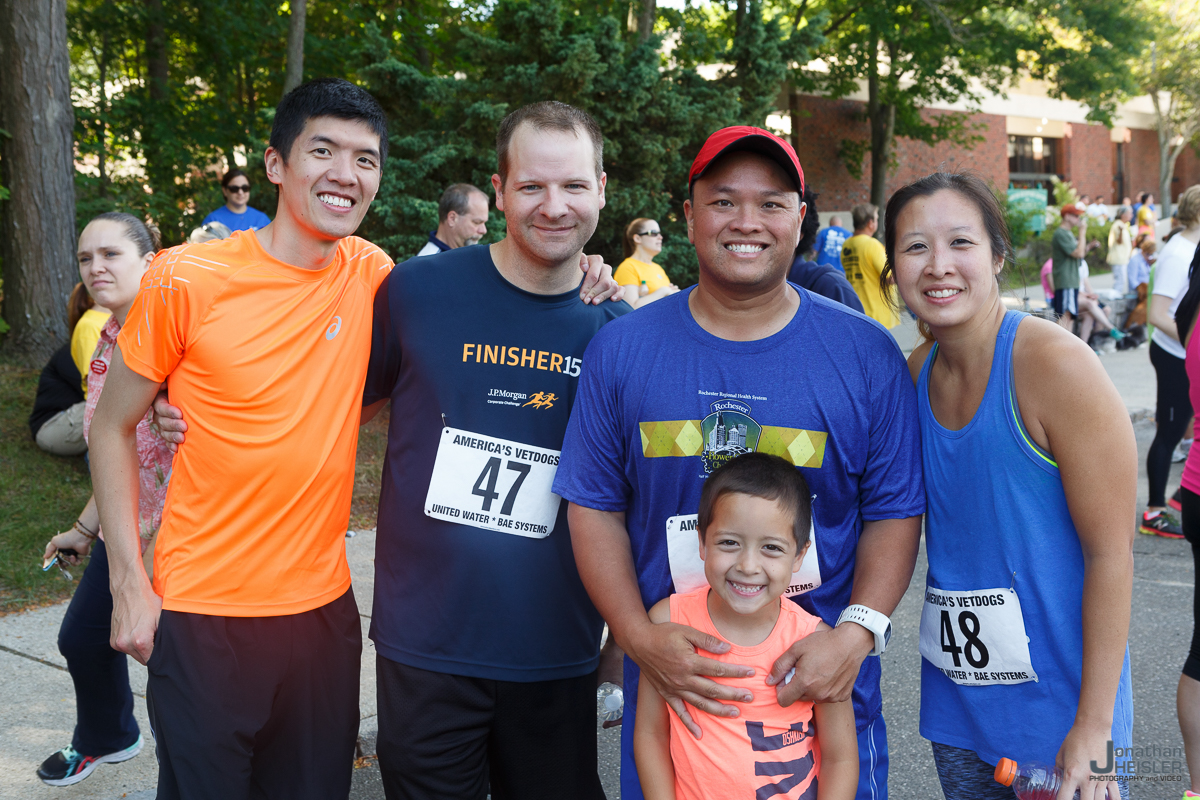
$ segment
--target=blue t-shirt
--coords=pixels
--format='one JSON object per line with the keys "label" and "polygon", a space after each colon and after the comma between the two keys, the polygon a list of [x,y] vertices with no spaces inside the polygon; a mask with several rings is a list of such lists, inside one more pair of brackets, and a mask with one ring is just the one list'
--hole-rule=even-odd
{"label": "blue t-shirt", "polygon": [[219,222],[227,226],[231,231],[256,230],[266,227],[271,221],[267,215],[257,209],[247,206],[245,213],[239,214],[230,211],[228,207],[223,205],[206,216],[202,223]]}
{"label": "blue t-shirt", "polygon": [[[589,345],[554,490],[567,500],[592,509],[624,512],[643,603],[647,609],[672,592],[686,556],[698,550],[694,521],[703,482],[712,469],[739,453],[757,450],[779,455],[800,466],[813,494],[813,546],[820,572],[814,588],[795,597],[801,607],[832,625],[850,600],[856,551],[863,521],[914,517],[924,512],[916,395],[905,360],[893,338],[881,325],[839,304],[801,289],[799,310],[782,331],[758,341],[724,341],[699,327],[688,308],[689,290],[672,295],[604,328]],[[860,730],[880,712],[879,658],[865,659],[852,697]],[[636,703],[636,673],[626,661],[625,731],[631,731]]]}
{"label": "blue t-shirt", "polygon": [[382,656],[405,665],[436,672],[498,680],[528,682],[583,676],[597,667],[602,622],[577,574],[566,518],[566,504],[549,492],[587,344],[605,323],[631,310],[625,303],[583,304],[576,291],[551,296],[528,293],[510,284],[497,271],[487,246],[472,246],[410,260],[395,268],[376,293],[372,350],[363,404],[391,398],[391,414],[379,509],[371,638]]}
{"label": "blue t-shirt", "polygon": [[861,301],[842,270],[834,266],[807,261],[799,257],[794,260],[788,274],[789,282],[840,303],[860,313],[864,311]]}
{"label": "blue t-shirt", "polygon": [[841,255],[844,242],[852,235],[850,231],[838,226],[831,226],[821,230],[818,234],[816,245],[817,264],[830,265],[842,269]]}

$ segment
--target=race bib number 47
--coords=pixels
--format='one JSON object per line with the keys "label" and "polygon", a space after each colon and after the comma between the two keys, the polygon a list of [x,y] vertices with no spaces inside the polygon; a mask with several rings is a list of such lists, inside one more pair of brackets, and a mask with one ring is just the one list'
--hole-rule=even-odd
{"label": "race bib number 47", "polygon": [[957,684],[967,686],[1004,685],[1039,680],[1031,664],[1028,642],[1019,599],[1014,591],[1004,588],[970,591],[948,591],[927,587],[920,629],[919,648],[922,656]]}
{"label": "race bib number 47", "polygon": [[551,491],[560,455],[558,451],[447,427],[443,429],[425,504],[425,515],[437,519],[532,538],[545,538],[553,531],[562,499]]}

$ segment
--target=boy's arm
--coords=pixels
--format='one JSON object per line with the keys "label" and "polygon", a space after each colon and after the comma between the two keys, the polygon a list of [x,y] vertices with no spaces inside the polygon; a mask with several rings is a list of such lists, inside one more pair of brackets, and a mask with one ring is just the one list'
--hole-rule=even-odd
{"label": "boy's arm", "polygon": [[[859,776],[859,758],[857,745],[856,724],[851,700],[835,703],[814,705],[814,718],[822,759],[818,781],[817,800],[852,800],[856,795]],[[824,622],[817,629],[828,629]]]}
{"label": "boy's arm", "polygon": [[[639,686],[634,740],[634,756],[642,789],[646,800],[676,800],[675,779],[670,750],[670,733],[669,710],[665,701],[649,681],[642,681]],[[669,599],[664,599],[651,608],[649,614],[651,621],[656,623],[669,622]]]}

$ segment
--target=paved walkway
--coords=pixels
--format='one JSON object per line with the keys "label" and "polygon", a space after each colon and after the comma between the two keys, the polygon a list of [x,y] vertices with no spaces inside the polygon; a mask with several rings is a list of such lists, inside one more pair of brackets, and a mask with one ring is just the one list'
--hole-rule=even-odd
{"label": "paved walkway", "polygon": [[[57,789],[43,785],[33,774],[40,761],[69,741],[74,721],[73,687],[55,643],[66,603],[0,618],[0,765],[0,800],[36,800],[40,798],[107,800],[148,800],[154,796],[157,774],[152,736],[141,756],[122,765],[104,765],[80,785]],[[1134,743],[1139,746],[1179,747],[1180,739],[1174,713],[1174,688],[1191,633],[1189,614],[1195,576],[1186,543],[1141,536],[1135,544],[1134,626],[1129,640],[1134,673],[1136,720]],[[928,800],[941,796],[928,747],[918,732],[920,658],[916,645],[925,568],[923,551],[911,587],[893,618],[895,635],[884,661],[883,687],[891,753],[890,793],[893,800]],[[1105,354],[1101,359],[1135,421],[1141,467],[1139,498],[1143,506],[1146,500],[1145,455],[1153,435],[1154,375],[1145,346],[1135,350]],[[364,531],[347,540],[347,552],[363,622],[364,642],[361,698],[361,731],[366,753],[373,753],[377,727],[375,715],[374,647],[365,637],[370,618],[373,583],[374,531]],[[599,732],[601,772],[609,798],[618,798],[619,729]],[[354,774],[353,798],[383,798],[377,767],[369,759]],[[1174,800],[1182,794],[1181,783],[1136,784],[1132,796],[1138,800]],[[137,718],[145,735],[148,731],[144,700],[145,670],[131,660]],[[895,332],[902,347],[909,351],[918,340],[914,323],[908,318]],[[1170,487],[1177,486],[1178,464]],[[1106,276],[1093,281],[1099,289]],[[1022,297],[1018,289],[1009,296]]]}

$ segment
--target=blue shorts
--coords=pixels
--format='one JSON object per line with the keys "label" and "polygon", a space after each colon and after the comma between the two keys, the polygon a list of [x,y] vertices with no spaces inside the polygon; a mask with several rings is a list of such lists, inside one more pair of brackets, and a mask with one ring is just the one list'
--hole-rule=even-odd
{"label": "blue shorts", "polygon": [[1054,294],[1053,307],[1054,312],[1061,316],[1065,314],[1069,314],[1073,316],[1078,316],[1078,304],[1077,300],[1078,292],[1078,288],[1072,288],[1068,289],[1056,289]]}
{"label": "blue shorts", "polygon": [[[886,726],[881,712],[858,735],[858,747],[860,759],[859,781],[856,800],[887,800],[888,751]],[[626,704],[621,728],[621,768],[620,779],[622,800],[644,800],[633,756],[633,735],[635,720],[635,703],[631,703],[630,698],[636,696],[636,689],[641,673],[626,656],[624,676]]]}

